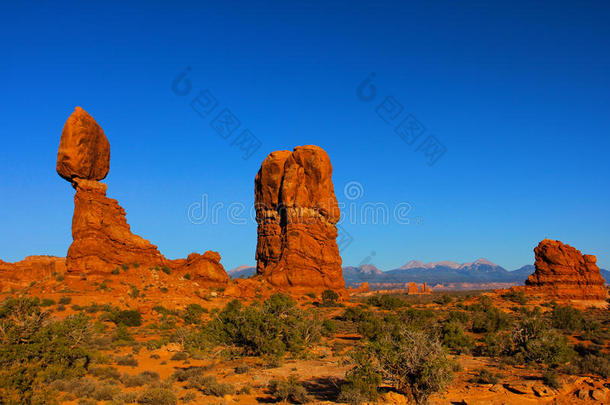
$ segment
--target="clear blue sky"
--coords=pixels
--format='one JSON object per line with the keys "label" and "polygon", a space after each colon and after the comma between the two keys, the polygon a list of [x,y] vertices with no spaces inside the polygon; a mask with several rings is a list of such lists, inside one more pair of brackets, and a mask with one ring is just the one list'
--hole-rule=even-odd
{"label": "clear blue sky", "polygon": [[[610,6],[607,1],[563,1],[457,2],[448,0],[403,2],[196,2],[105,2],[97,7],[84,2],[53,4],[2,4],[0,11],[0,74],[3,92],[0,101],[0,258],[11,262],[32,254],[65,255],[70,242],[74,189],[55,173],[56,152],[63,124],[77,104],[92,114],[110,139],[112,155],[108,195],[124,206],[133,231],[152,241],[170,258],[184,257],[191,251],[219,250],[226,269],[255,262],[256,226],[250,219],[246,225],[232,224],[222,215],[217,224],[192,224],[187,218],[187,208],[205,193],[211,202],[253,204],[253,178],[268,152],[313,143],[326,149],[333,163],[335,189],[342,202],[344,185],[352,180],[362,185],[365,194],[354,203],[411,204],[411,224],[344,224],[354,241],[342,251],[344,265],[356,265],[375,251],[371,262],[384,270],[397,267],[412,259],[470,261],[483,256],[511,270],[533,262],[533,247],[544,237],[565,241],[587,253],[596,254],[601,267],[610,268],[610,159]],[[211,126],[188,106],[194,93],[207,88],[218,99],[219,109],[228,107],[263,144],[247,161],[239,150],[217,134]],[[433,133],[448,151],[431,167],[422,152],[406,144],[375,111],[386,96],[392,96],[427,128],[422,138]],[[189,65],[192,94],[180,97],[170,90],[173,79]],[[365,103],[356,96],[356,86],[373,71],[377,98]]]}

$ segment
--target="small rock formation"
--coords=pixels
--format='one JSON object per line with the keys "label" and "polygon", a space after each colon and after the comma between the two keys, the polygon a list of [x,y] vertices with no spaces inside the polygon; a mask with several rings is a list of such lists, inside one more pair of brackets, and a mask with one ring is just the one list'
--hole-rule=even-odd
{"label": "small rock formation", "polygon": [[534,289],[547,295],[563,299],[592,300],[605,300],[607,296],[607,291],[604,280],[596,263],[597,259],[592,255],[584,255],[578,250],[559,241],[545,239],[534,249],[535,255],[535,272],[526,279],[526,287]]}
{"label": "small rock formation", "polygon": [[53,256],[28,256],[23,260],[18,262],[10,263],[0,260],[0,279],[2,283],[0,287],[0,291],[6,290],[5,286],[24,286],[29,284],[33,281],[40,281],[46,278],[56,275],[64,274],[66,270],[65,259]]}
{"label": "small rock formation", "polygon": [[292,151],[279,151],[269,154],[264,161],[255,179],[255,203],[258,234],[256,255],[257,265],[257,272],[273,285],[281,287],[327,288],[339,290],[346,289],[341,267],[341,259],[336,241],[337,235],[336,224],[340,217],[340,213],[334,191],[330,159],[324,150],[316,146],[298,146]]}
{"label": "small rock formation", "polygon": [[229,283],[229,277],[224,268],[220,263],[221,257],[219,253],[214,251],[207,251],[202,255],[196,253],[192,253],[188,255],[187,259],[180,259],[172,261],[170,267],[183,274],[189,274],[193,280],[214,283]]}
{"label": "small rock formation", "polygon": [[68,251],[65,264],[68,272],[90,274],[107,274],[124,264],[129,265],[136,263],[144,268],[155,268],[167,266],[174,270],[188,272],[197,280],[214,283],[226,283],[229,279],[220,261],[219,253],[209,251],[202,255],[192,253],[187,259],[177,260],[167,260],[152,243],[132,233],[126,218],[125,210],[113,199],[106,197],[107,184],[98,182],[107,176],[109,170],[110,148],[109,143],[101,128],[89,114],[80,107],[77,107],[64,126],[58,151],[57,172],[63,178],[71,182],[76,191],[74,199],[75,206],[72,224],[73,242]]}
{"label": "small rock formation", "polygon": [[420,292],[420,291],[416,283],[414,282],[410,282],[408,285],[408,293],[409,295],[414,294],[419,294]]}

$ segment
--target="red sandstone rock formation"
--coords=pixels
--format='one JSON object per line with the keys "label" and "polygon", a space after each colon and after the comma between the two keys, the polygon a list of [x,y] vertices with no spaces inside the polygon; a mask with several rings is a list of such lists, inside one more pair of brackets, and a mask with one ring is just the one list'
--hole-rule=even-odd
{"label": "red sandstone rock formation", "polygon": [[526,286],[547,295],[563,299],[594,300],[605,300],[607,296],[607,291],[604,280],[596,263],[597,259],[592,255],[584,255],[578,250],[559,241],[545,239],[534,249],[535,255],[535,272],[529,276],[526,282]]}
{"label": "red sandstone rock formation", "polygon": [[175,270],[184,274],[189,274],[193,280],[198,281],[216,283],[229,283],[229,277],[224,268],[220,263],[221,257],[218,252],[211,251],[207,251],[202,255],[193,252],[185,259],[180,259],[172,261],[170,264]]}
{"label": "red sandstone rock formation", "polygon": [[422,291],[419,290],[419,288],[415,282],[410,282],[408,285],[408,294],[418,294]]}
{"label": "red sandstone rock formation", "polygon": [[119,206],[118,201],[106,197],[106,191],[107,185],[96,181],[73,178],[73,184],[76,189],[75,204],[72,226],[73,242],[68,251],[66,263],[68,272],[97,273],[108,273],[124,264],[128,265],[135,263],[149,267],[166,265],[166,261],[157,248],[148,241],[132,233],[125,217],[125,210]]}
{"label": "red sandstone rock formation", "polygon": [[139,236],[132,233],[126,219],[126,213],[116,200],[106,197],[107,185],[96,181],[104,178],[109,170],[110,146],[102,130],[92,117],[78,106],[64,126],[58,151],[57,172],[63,178],[71,182],[76,190],[72,228],[73,242],[68,251],[66,262],[67,271],[89,274],[106,274],[124,264],[129,265],[137,263],[144,268],[168,266],[178,271],[189,272],[196,280],[214,283],[226,283],[229,279],[220,261],[220,255],[215,252],[207,252],[203,255],[193,253],[186,259],[172,261],[165,258],[153,244]]}
{"label": "red sandstone rock formation", "polygon": [[0,279],[3,283],[0,287],[0,291],[4,291],[8,287],[24,287],[28,285],[33,281],[41,281],[52,276],[66,273],[65,258],[50,256],[27,256],[24,260],[14,263],[10,263],[0,260]]}
{"label": "red sandstone rock formation", "polygon": [[63,129],[58,151],[57,164],[56,170],[61,177],[69,181],[75,178],[94,180],[103,180],[109,172],[110,150],[110,145],[102,129],[90,115],[80,107],[76,107],[75,110],[66,122]]}
{"label": "red sandstone rock formation", "polygon": [[272,284],[281,287],[294,287],[344,289],[345,285],[342,274],[341,259],[336,241],[337,233],[336,224],[340,217],[340,213],[335,195],[331,177],[332,169],[329,157],[323,149],[310,145],[295,148],[293,152],[283,151],[273,152],[264,160],[255,180],[255,204],[258,226],[258,239],[256,255],[257,263],[257,272]]}

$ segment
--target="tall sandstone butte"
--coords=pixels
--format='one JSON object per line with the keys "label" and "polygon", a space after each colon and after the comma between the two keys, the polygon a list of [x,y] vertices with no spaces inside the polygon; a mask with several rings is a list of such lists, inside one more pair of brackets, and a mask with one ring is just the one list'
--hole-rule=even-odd
{"label": "tall sandstone butte", "polygon": [[229,278],[220,262],[220,255],[215,252],[206,252],[203,256],[193,253],[187,259],[167,260],[153,244],[141,237],[132,233],[126,218],[125,210],[113,199],[106,197],[107,185],[98,181],[106,177],[109,170],[110,148],[109,143],[101,128],[89,114],[80,107],[77,107],[64,126],[58,151],[57,172],[63,178],[71,182],[76,191],[74,199],[75,206],[72,224],[73,241],[67,253],[66,262],[66,271],[90,274],[105,274],[122,265],[131,265],[136,263],[144,267],[158,267],[167,266],[178,272],[189,273],[195,280],[213,283],[227,283]]}
{"label": "tall sandstone butte", "polygon": [[566,299],[587,300],[605,300],[607,296],[607,291],[604,280],[596,263],[597,259],[592,255],[584,255],[578,250],[571,246],[558,241],[545,239],[534,249],[535,255],[535,272],[526,279],[526,286],[550,296]]}
{"label": "tall sandstone butte", "polygon": [[345,288],[341,265],[341,259],[336,241],[337,235],[336,224],[341,216],[337,202],[332,181],[332,168],[329,157],[325,151],[317,146],[297,146],[293,151],[277,151],[268,155],[255,178],[255,204],[258,227],[258,235],[256,255],[257,265],[257,272],[273,285],[280,287],[296,287],[317,289],[326,288],[339,290]]}

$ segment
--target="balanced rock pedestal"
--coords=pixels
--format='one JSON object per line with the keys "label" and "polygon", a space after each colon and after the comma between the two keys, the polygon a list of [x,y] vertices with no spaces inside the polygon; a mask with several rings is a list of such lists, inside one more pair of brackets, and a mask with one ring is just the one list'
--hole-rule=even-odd
{"label": "balanced rock pedestal", "polygon": [[72,226],[73,242],[68,251],[66,262],[68,272],[99,273],[108,273],[124,264],[129,265],[136,263],[140,265],[149,267],[166,265],[166,261],[155,245],[141,237],[132,233],[125,217],[126,213],[116,200],[106,197],[107,185],[93,180],[73,179],[76,192],[74,199],[75,205]]}
{"label": "balanced rock pedestal", "polygon": [[340,218],[340,214],[331,177],[332,171],[330,159],[324,150],[316,146],[311,145],[296,147],[293,152],[287,151],[272,152],[264,161],[255,179],[255,204],[258,227],[258,235],[256,256],[257,264],[257,273],[262,275],[268,282],[279,287],[297,287],[313,289],[346,289],[341,267],[341,259],[336,241],[337,235],[336,224]]}

